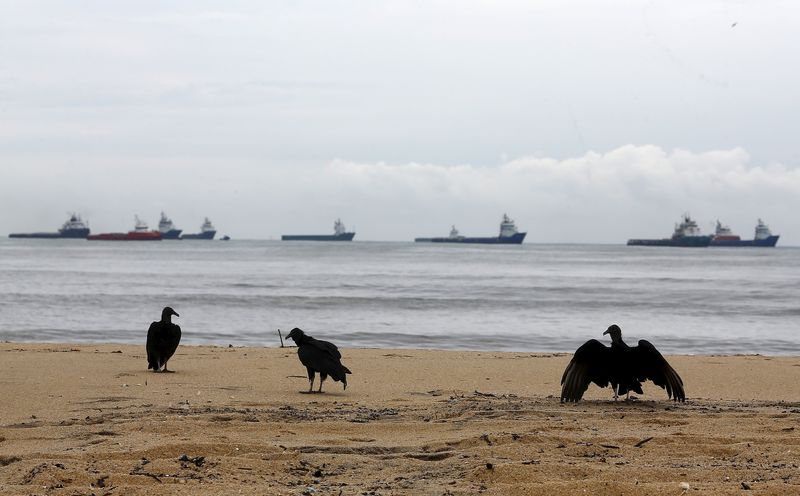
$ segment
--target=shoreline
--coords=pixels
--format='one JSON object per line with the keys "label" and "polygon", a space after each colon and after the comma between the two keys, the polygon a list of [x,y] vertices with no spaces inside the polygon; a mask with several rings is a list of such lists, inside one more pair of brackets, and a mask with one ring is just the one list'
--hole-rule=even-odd
{"label": "shoreline", "polygon": [[[511,354],[548,355],[572,355],[576,349],[592,336],[588,336],[585,340],[576,341],[572,349],[567,351],[560,349],[505,349],[454,347],[448,348],[404,346],[400,345],[372,346],[349,346],[347,341],[338,347],[345,349],[357,350],[422,352],[463,353],[488,353]],[[41,346],[67,347],[71,346],[80,347],[106,346],[129,347],[133,349],[137,347],[144,347],[144,334],[137,339],[137,343],[118,341],[80,341],[72,342],[57,340],[24,340],[0,339],[0,345]],[[753,353],[716,351],[690,354],[662,351],[663,347],[669,349],[668,343],[664,343],[664,338],[642,337],[641,338],[660,342],[659,350],[666,357],[746,357],[791,358],[800,357],[800,354],[757,352]],[[269,349],[282,349],[276,336],[276,344],[262,345],[247,342],[240,344],[236,344],[229,342],[210,343],[202,342],[181,343],[181,347],[196,347],[252,349],[256,350]],[[284,343],[283,349],[291,349],[296,345]],[[336,343],[342,343],[341,336],[337,336]]]}
{"label": "shoreline", "polygon": [[[575,351],[551,350],[520,350],[486,349],[436,348],[390,347],[362,347],[340,346],[341,349],[367,351],[391,351],[462,353],[486,353],[571,356]],[[74,342],[33,340],[29,341],[21,340],[7,340],[0,340],[0,346],[5,345],[69,347],[129,347],[133,349],[140,347],[144,350],[144,344],[136,344],[128,342]],[[800,358],[800,354],[728,353],[697,353],[693,354],[679,353],[666,353],[664,357],[754,357],[777,358]],[[271,345],[257,346],[249,344],[236,345],[232,343],[222,344],[200,343],[181,343],[179,348],[189,348],[202,347],[226,349],[230,348],[259,350],[274,349],[296,349],[295,344],[287,344],[284,336],[284,347]],[[139,341],[147,337],[143,336]]]}
{"label": "shoreline", "polygon": [[143,345],[24,343],[0,343],[0,461],[0,493],[7,494],[255,494],[573,494],[585,490],[594,494],[681,494],[681,482],[708,494],[740,494],[745,483],[760,494],[784,494],[800,490],[800,472],[796,456],[800,449],[800,357],[748,355],[683,355],[666,357],[685,380],[687,403],[668,402],[664,391],[648,383],[639,402],[612,402],[610,390],[591,385],[583,402],[567,405],[559,403],[559,379],[572,353],[486,352],[359,348],[342,348],[343,361],[353,372],[345,392],[339,383],[325,382],[325,394],[299,394],[309,386],[294,348],[221,347],[205,345],[182,345],[169,363],[174,375],[147,372]]}

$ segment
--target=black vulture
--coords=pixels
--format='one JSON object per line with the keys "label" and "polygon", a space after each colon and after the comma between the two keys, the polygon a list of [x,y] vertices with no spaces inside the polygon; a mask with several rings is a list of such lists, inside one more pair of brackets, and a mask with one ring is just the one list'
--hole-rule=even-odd
{"label": "black vulture", "polygon": [[162,311],[161,321],[152,322],[148,331],[146,347],[148,363],[148,368],[156,372],[161,371],[163,366],[163,372],[172,372],[167,369],[167,361],[172,357],[176,350],[181,338],[181,330],[179,326],[171,322],[171,315],[180,316],[170,307],[165,307]]}
{"label": "black vulture", "polygon": [[287,337],[293,339],[298,347],[298,356],[302,364],[306,367],[309,380],[309,393],[313,392],[313,385],[316,371],[320,374],[319,394],[321,393],[324,380],[329,376],[335,381],[342,381],[345,391],[347,386],[346,374],[351,374],[350,370],[341,363],[341,355],[336,345],[326,341],[318,340],[306,334],[300,328],[293,328]]}
{"label": "black vulture", "polygon": [[641,382],[648,380],[665,389],[670,399],[683,402],[685,398],[683,382],[677,373],[651,343],[645,340],[639,340],[638,346],[630,347],[622,340],[620,327],[612,324],[603,334],[610,334],[612,341],[610,348],[594,338],[579,347],[565,370],[561,380],[562,389],[561,402],[576,402],[580,400],[591,382],[603,388],[611,384],[616,401],[620,395],[634,391],[642,395]]}

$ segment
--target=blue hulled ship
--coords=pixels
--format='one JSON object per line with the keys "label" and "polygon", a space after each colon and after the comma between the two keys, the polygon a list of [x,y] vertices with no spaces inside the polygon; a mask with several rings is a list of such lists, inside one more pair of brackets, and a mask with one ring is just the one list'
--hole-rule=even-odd
{"label": "blue hulled ship", "polygon": [[739,235],[734,234],[728,226],[723,225],[717,220],[715,236],[711,242],[710,246],[729,247],[775,247],[780,236],[772,234],[768,226],[759,218],[755,228],[754,239],[750,240],[742,240]]}
{"label": "blue hulled ship", "polygon": [[14,233],[9,234],[9,238],[31,238],[54,239],[68,238],[81,239],[86,239],[90,233],[88,226],[84,223],[79,215],[73,213],[70,217],[57,232]]}
{"label": "blue hulled ship", "polygon": [[498,244],[521,244],[526,236],[527,232],[518,232],[516,225],[505,213],[501,222],[499,235],[495,237],[468,237],[460,235],[455,226],[452,226],[449,236],[445,237],[421,238],[415,238],[415,242],[454,243]]}
{"label": "blue hulled ship", "polygon": [[352,241],[355,235],[355,232],[347,232],[345,226],[340,219],[337,219],[334,224],[334,234],[330,235],[282,235],[281,238],[284,241]]}
{"label": "blue hulled ship", "polygon": [[201,227],[201,233],[183,234],[179,239],[188,240],[212,240],[216,233],[216,229],[211,222],[208,217],[206,217]]}
{"label": "blue hulled ship", "polygon": [[179,239],[182,230],[175,228],[172,220],[166,216],[164,212],[161,212],[161,215],[159,225],[159,232],[161,233],[162,239]]}
{"label": "blue hulled ship", "polygon": [[676,225],[673,234],[671,238],[653,239],[629,239],[626,245],[633,246],[658,246],[681,247],[708,247],[712,240],[713,236],[702,234],[697,224],[688,214],[684,214],[682,222]]}

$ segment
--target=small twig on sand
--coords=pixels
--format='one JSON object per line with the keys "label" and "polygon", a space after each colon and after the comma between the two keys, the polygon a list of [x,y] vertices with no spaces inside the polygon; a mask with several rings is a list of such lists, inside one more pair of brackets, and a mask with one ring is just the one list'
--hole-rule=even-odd
{"label": "small twig on sand", "polygon": [[130,472],[130,475],[137,475],[150,477],[160,483],[164,483],[163,482],[159,477],[154,474],[147,472],[143,472],[136,470]]}
{"label": "small twig on sand", "polygon": [[278,332],[281,344],[281,348],[284,348],[284,343],[282,337],[282,335],[280,329],[278,329]]}
{"label": "small twig on sand", "polygon": [[640,441],[634,445],[635,447],[640,448],[646,443],[655,438],[653,437],[649,437]]}

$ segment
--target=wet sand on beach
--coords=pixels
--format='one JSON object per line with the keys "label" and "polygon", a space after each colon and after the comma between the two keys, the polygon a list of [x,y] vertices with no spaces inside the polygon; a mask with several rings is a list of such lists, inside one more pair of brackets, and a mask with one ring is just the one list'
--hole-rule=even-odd
{"label": "wet sand on beach", "polygon": [[667,356],[686,384],[687,403],[668,402],[665,392],[649,383],[639,401],[613,403],[610,390],[591,386],[583,403],[559,404],[559,380],[571,354],[360,349],[343,349],[343,361],[353,372],[345,392],[339,383],[325,382],[325,394],[301,394],[309,384],[293,348],[234,348],[182,345],[169,364],[174,374],[148,373],[143,346],[1,343],[0,348],[0,494],[85,495],[234,494],[326,495],[457,494],[525,495],[768,494],[800,494],[800,357],[726,356]]}

